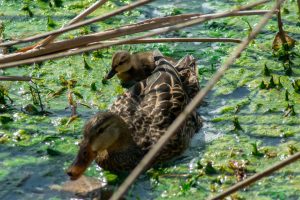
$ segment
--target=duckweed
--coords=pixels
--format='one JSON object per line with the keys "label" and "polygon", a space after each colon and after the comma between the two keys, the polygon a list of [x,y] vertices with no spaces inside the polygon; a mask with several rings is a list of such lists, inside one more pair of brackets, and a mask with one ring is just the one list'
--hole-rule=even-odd
{"label": "duckweed", "polygon": [[[284,30],[296,41],[289,49],[279,48],[273,52],[272,44],[277,32],[277,21],[271,20],[263,31],[240,57],[211,92],[199,110],[205,121],[201,130],[194,138],[189,149],[182,156],[159,167],[152,168],[136,182],[128,194],[129,199],[145,198],[158,199],[204,199],[224,190],[240,180],[264,169],[300,150],[299,136],[300,86],[299,76],[300,74],[299,39],[300,32],[296,1],[287,1],[283,7]],[[117,96],[125,91],[116,78],[109,81],[102,81],[104,76],[109,69],[111,56],[117,50],[140,51],[158,49],[166,55],[177,59],[189,53],[197,59],[199,77],[201,86],[205,85],[233,49],[235,45],[227,43],[170,43],[162,44],[124,45],[89,53],[6,70],[0,71],[0,75],[23,75],[36,77],[36,83],[45,112],[41,113],[41,107],[36,90],[31,91],[28,83],[22,82],[0,83],[0,185],[6,189],[0,191],[0,199],[59,199],[74,198],[74,194],[59,192],[48,189],[52,184],[61,184],[68,179],[64,171],[74,158],[82,135],[82,126],[87,119],[98,111],[107,109]],[[1,37],[6,40],[26,37],[58,28],[91,4],[91,1],[81,1],[77,0],[63,1],[59,0],[43,1],[3,0],[0,4]],[[171,14],[220,11],[249,2],[244,0],[234,1],[192,1],[188,4],[184,1],[177,2],[177,7],[159,0],[148,6],[112,18],[81,29],[72,31],[59,37],[59,40],[72,38],[95,31],[116,27],[152,16],[163,16]],[[298,199],[300,190],[299,168],[296,163],[235,194],[230,198],[241,199],[255,198],[260,199]],[[169,37],[224,37],[241,38],[246,37],[262,16],[243,16],[210,21],[198,26],[166,34]],[[111,185],[118,185],[123,179],[92,165],[84,175],[97,178]],[[110,11],[127,2],[110,1],[91,16],[97,16]],[[70,105],[76,106],[76,117],[70,118],[71,112]],[[11,51],[22,48],[24,44],[8,49]],[[271,9],[271,2],[261,8]]]}

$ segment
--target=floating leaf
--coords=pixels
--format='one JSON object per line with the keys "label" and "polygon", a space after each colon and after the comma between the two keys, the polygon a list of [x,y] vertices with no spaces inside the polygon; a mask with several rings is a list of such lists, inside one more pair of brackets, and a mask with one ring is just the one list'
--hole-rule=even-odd
{"label": "floating leaf", "polygon": [[300,93],[300,79],[296,80],[293,80],[292,85],[294,89],[294,90],[296,93]]}
{"label": "floating leaf", "polygon": [[77,91],[73,91],[73,94],[77,97],[81,99],[83,99],[83,96]]}
{"label": "floating leaf", "polygon": [[2,116],[4,115],[0,116],[0,123],[2,124],[6,124],[13,121],[13,118],[8,116]]}
{"label": "floating leaf", "polygon": [[48,18],[47,22],[48,28],[55,28],[57,25],[53,19],[51,18],[53,17],[48,16]]}
{"label": "floating leaf", "polygon": [[280,80],[281,77],[279,75],[278,79],[277,88],[281,89],[282,87],[283,89],[283,86],[281,82],[281,78]]}
{"label": "floating leaf", "polygon": [[61,0],[52,0],[50,1],[52,4],[53,5],[56,7],[63,7],[63,1]]}
{"label": "floating leaf", "polygon": [[26,113],[27,114],[34,115],[39,113],[38,109],[32,104],[29,104],[27,105],[23,107],[22,106],[22,111]]}
{"label": "floating leaf", "polygon": [[230,162],[229,160],[228,167],[233,170],[234,170],[235,176],[237,180],[237,181],[241,181],[245,179],[246,177],[246,167],[244,162],[241,162],[241,163],[235,160],[231,160]]}
{"label": "floating leaf", "polygon": [[68,81],[62,76],[59,76],[60,84],[63,86],[67,86],[68,85]]}
{"label": "floating leaf", "polygon": [[262,157],[264,154],[259,151],[258,148],[257,143],[251,143],[251,144],[253,148],[251,154],[258,157]]}
{"label": "floating leaf", "polygon": [[212,166],[212,162],[210,161],[208,161],[204,169],[205,173],[211,175],[212,174],[216,174],[217,172],[217,170]]}
{"label": "floating leaf", "polygon": [[28,4],[25,4],[21,9],[21,10],[26,12],[30,17],[33,17],[34,15],[30,8]]}
{"label": "floating leaf", "polygon": [[119,180],[119,179],[118,175],[112,173],[108,171],[104,171],[104,176],[106,179],[108,184],[114,184],[118,182]]}
{"label": "floating leaf", "polygon": [[58,97],[58,96],[62,95],[63,92],[67,90],[67,87],[63,87],[61,88],[57,91],[55,92],[51,95],[50,96],[54,98],[54,97]]}
{"label": "floating leaf", "polygon": [[92,70],[92,68],[87,62],[85,56],[84,59],[84,68],[87,70]]}
{"label": "floating leaf", "polygon": [[1,132],[0,137],[0,144],[3,144],[8,142],[9,141],[9,137],[5,134],[2,134]]}
{"label": "floating leaf", "polygon": [[102,81],[101,81],[103,85],[104,85],[108,84],[108,80],[106,79],[102,79]]}
{"label": "floating leaf", "polygon": [[76,86],[77,82],[77,80],[71,79],[67,81],[68,85],[68,88],[72,89],[73,88]]}
{"label": "floating leaf", "polygon": [[69,125],[70,124],[78,118],[78,115],[73,115],[75,116],[70,117],[66,124],[67,125]]}
{"label": "floating leaf", "polygon": [[235,131],[239,130],[243,130],[241,126],[237,117],[234,117],[233,121],[234,129]]}
{"label": "floating leaf", "polygon": [[269,89],[275,88],[276,86],[276,84],[275,84],[273,76],[270,78],[270,81],[267,87]]}
{"label": "floating leaf", "polygon": [[263,74],[266,76],[270,76],[270,71],[266,64],[264,66]]}
{"label": "floating leaf", "polygon": [[288,104],[286,108],[284,113],[284,117],[291,116],[295,116],[296,114],[295,110],[294,109],[294,105],[292,105]]}
{"label": "floating leaf", "polygon": [[[247,34],[249,37],[253,29],[251,25],[248,20],[244,19],[242,20],[245,21],[248,26]],[[252,43],[254,43],[254,40],[252,40]]]}
{"label": "floating leaf", "polygon": [[91,91],[97,91],[96,82],[94,82],[90,85]]}
{"label": "floating leaf", "polygon": [[289,101],[289,93],[287,89],[285,92],[285,101]]}
{"label": "floating leaf", "polygon": [[62,152],[55,150],[51,148],[47,148],[46,150],[48,155],[51,156],[58,156],[62,155]]}
{"label": "floating leaf", "polygon": [[292,68],[290,64],[290,62],[286,63],[288,64],[283,64],[285,73],[285,75],[290,76],[294,73],[293,72]]}
{"label": "floating leaf", "polygon": [[285,14],[289,14],[290,12],[288,8],[284,7],[283,10],[284,15]]}
{"label": "floating leaf", "polygon": [[26,131],[22,129],[19,130],[14,133],[13,134],[13,138],[15,141],[19,141],[26,140],[30,139],[30,135],[28,135]]}
{"label": "floating leaf", "polygon": [[289,146],[288,144],[288,151],[290,155],[292,155],[298,152],[298,150],[294,145],[290,144]]}
{"label": "floating leaf", "polygon": [[266,89],[267,87],[265,83],[263,82],[265,81],[262,81],[259,86],[260,89]]}

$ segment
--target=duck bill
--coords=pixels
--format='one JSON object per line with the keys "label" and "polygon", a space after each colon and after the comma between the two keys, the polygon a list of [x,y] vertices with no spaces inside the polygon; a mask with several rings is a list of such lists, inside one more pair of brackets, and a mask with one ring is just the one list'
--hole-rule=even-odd
{"label": "duck bill", "polygon": [[67,173],[71,180],[77,180],[85,171],[96,157],[96,153],[92,151],[92,150],[89,144],[88,146],[84,146],[80,147],[80,149],[74,161],[69,168],[68,167]]}
{"label": "duck bill", "polygon": [[116,73],[117,72],[113,69],[111,69],[107,74],[104,79],[107,80],[112,78]]}

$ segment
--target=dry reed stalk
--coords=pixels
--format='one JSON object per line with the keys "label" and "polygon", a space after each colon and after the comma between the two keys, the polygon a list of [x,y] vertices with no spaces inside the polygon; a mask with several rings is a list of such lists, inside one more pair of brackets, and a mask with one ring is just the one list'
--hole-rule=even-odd
{"label": "dry reed stalk", "polygon": [[124,12],[127,11],[131,10],[139,6],[141,6],[150,2],[154,0],[139,0],[133,3],[122,7],[118,9],[117,10],[107,14],[87,20],[68,26],[61,29],[30,37],[14,41],[6,42],[0,44],[0,47],[6,46],[10,46],[15,45],[21,43],[28,42],[44,38],[51,35],[59,34],[64,33],[68,31],[73,30],[80,27],[104,20]]}
{"label": "dry reed stalk", "polygon": [[203,18],[197,18],[193,20],[177,25],[170,27],[165,28],[161,28],[161,29],[141,36],[130,39],[125,39],[109,44],[101,44],[95,45],[88,47],[84,47],[80,49],[76,49],[71,51],[65,52],[61,52],[59,53],[42,56],[36,58],[32,58],[24,60],[12,62],[4,64],[0,64],[0,69],[7,68],[9,68],[23,64],[27,64],[44,61],[45,60],[53,59],[63,57],[77,54],[93,50],[106,48],[111,46],[116,45],[133,40],[137,39],[141,39],[173,31],[182,29],[182,28],[191,26],[202,23],[209,20],[214,17],[218,17],[218,18],[231,16],[234,13],[236,13],[242,10],[242,9],[246,9],[251,8],[264,3],[268,2],[270,0],[263,0],[256,3],[249,4],[249,5],[241,8],[230,11],[215,14],[212,16],[207,16]]}
{"label": "dry reed stalk", "polygon": [[188,20],[195,16],[195,14],[189,14],[187,15],[183,15],[171,17],[157,18],[143,21],[136,24],[128,25],[121,27],[117,29],[112,29],[101,32],[83,36],[71,40],[67,40],[49,44],[46,48],[34,49],[28,52],[11,54],[0,57],[0,63],[4,63],[19,60],[28,58],[35,57],[63,50],[70,49],[82,46],[92,42],[97,42],[102,40],[109,39],[129,34],[136,33],[162,27],[168,26],[184,21]]}
{"label": "dry reed stalk", "polygon": [[[145,39],[140,39],[128,41],[120,44],[118,45],[129,44],[135,44],[154,43],[163,43],[182,42],[226,42],[239,43],[243,40],[238,39],[228,38],[143,38]],[[91,47],[91,45],[100,44],[100,43],[105,44],[114,43],[118,41],[118,40],[108,40],[104,41],[101,41],[103,42],[89,44]]]}
{"label": "dry reed stalk", "polygon": [[[62,27],[62,28],[76,23],[82,20],[91,13],[95,11],[98,8],[107,2],[109,0],[102,0],[98,1],[85,10],[70,21],[69,23]],[[36,48],[39,47],[43,47],[47,45],[56,39],[61,33],[59,34],[51,35],[46,38],[45,39],[41,41],[37,44],[32,47]]]}
{"label": "dry reed stalk", "polygon": [[[126,35],[131,34],[137,33],[154,29],[161,28],[184,22],[189,21],[197,20],[198,19],[202,22],[213,19],[223,17],[222,13],[218,13],[216,14],[208,14],[204,15],[198,14],[188,14],[169,17],[151,19],[131,25],[124,26],[117,29],[106,30],[106,31],[77,38],[70,40],[63,41],[50,44],[46,48],[36,49],[23,53],[10,54],[0,57],[0,63],[6,63],[10,62],[44,55],[68,49],[76,48],[80,47],[89,43],[101,41]],[[262,11],[243,11],[228,13],[224,17],[240,16],[257,15],[264,14],[269,11],[264,10]]]}
{"label": "dry reed stalk", "polygon": [[32,78],[30,77],[23,76],[25,77],[17,76],[0,76],[0,81],[32,81]]}
{"label": "dry reed stalk", "polygon": [[221,193],[208,200],[218,200],[223,199],[231,194],[232,194],[237,191],[248,186],[253,183],[257,181],[286,166],[292,163],[293,163],[299,159],[300,159],[300,152],[297,153],[291,156],[286,159],[281,161],[267,169],[248,178],[238,183],[227,189]]}
{"label": "dry reed stalk", "polygon": [[276,5],[272,8],[270,12],[266,14],[263,18],[257,25],[248,37],[244,39],[242,43],[238,45],[238,46],[232,53],[222,66],[214,75],[207,84],[192,100],[186,107],[184,110],[169,127],[166,132],[144,157],[131,173],[130,173],[122,184],[109,200],[117,200],[121,198],[126,192],[140,174],[145,170],[148,165],[163,147],[167,143],[169,139],[178,129],[181,125],[192,112],[196,109],[203,99],[214,86],[222,77],[228,69],[240,55],[241,53],[256,36],[260,31],[267,23],[268,21],[273,15],[276,11],[278,5],[277,4],[282,2],[285,0],[280,0],[282,1],[276,3]]}

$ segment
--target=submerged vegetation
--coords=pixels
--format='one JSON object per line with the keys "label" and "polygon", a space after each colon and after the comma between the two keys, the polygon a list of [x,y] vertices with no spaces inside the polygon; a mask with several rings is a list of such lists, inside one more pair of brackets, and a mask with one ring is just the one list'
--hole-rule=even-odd
{"label": "submerged vegetation", "polygon": [[[300,147],[300,67],[300,16],[297,6],[297,1],[287,1],[282,7],[283,28],[287,34],[288,45],[282,45],[278,35],[277,21],[275,17],[270,21],[259,36],[254,40],[208,96],[198,112],[205,118],[205,125],[193,140],[191,146],[186,153],[174,161],[161,166],[156,166],[147,171],[129,191],[128,198],[187,199],[203,199],[209,197],[287,157],[299,151]],[[117,50],[129,50],[134,52],[158,49],[165,55],[178,59],[187,54],[191,54],[198,59],[199,75],[202,87],[209,80],[235,46],[227,43],[165,43],[159,44],[125,45],[64,58],[0,71],[0,75],[33,76],[33,82],[0,82],[0,185],[6,189],[0,191],[0,199],[38,198],[43,199],[62,199],[75,196],[71,193],[50,189],[55,185],[60,185],[68,179],[64,171],[73,159],[77,150],[84,122],[97,111],[106,109],[124,90],[116,78],[109,81],[102,81],[109,68],[112,54]],[[63,0],[1,0],[0,5],[0,40],[12,40],[26,37],[61,27],[95,1]],[[159,1],[112,18],[62,35],[58,39],[69,39],[85,34],[131,23],[150,17],[172,15],[183,13],[208,12],[225,10],[249,2],[244,0],[224,1],[209,1],[178,2],[178,6],[174,7],[171,2]],[[300,199],[300,170],[296,163],[231,196],[231,199],[246,199],[250,196],[259,199]],[[240,38],[246,37],[262,16],[244,16],[227,18],[210,21],[198,26],[166,34],[169,37],[217,37]],[[93,166],[86,171],[85,176],[98,178],[103,184],[114,185],[120,184],[123,178]],[[129,2],[130,1],[110,1],[91,15],[98,16]],[[269,9],[272,3],[268,3],[258,9]],[[7,50],[11,52],[24,46],[20,45]]]}

